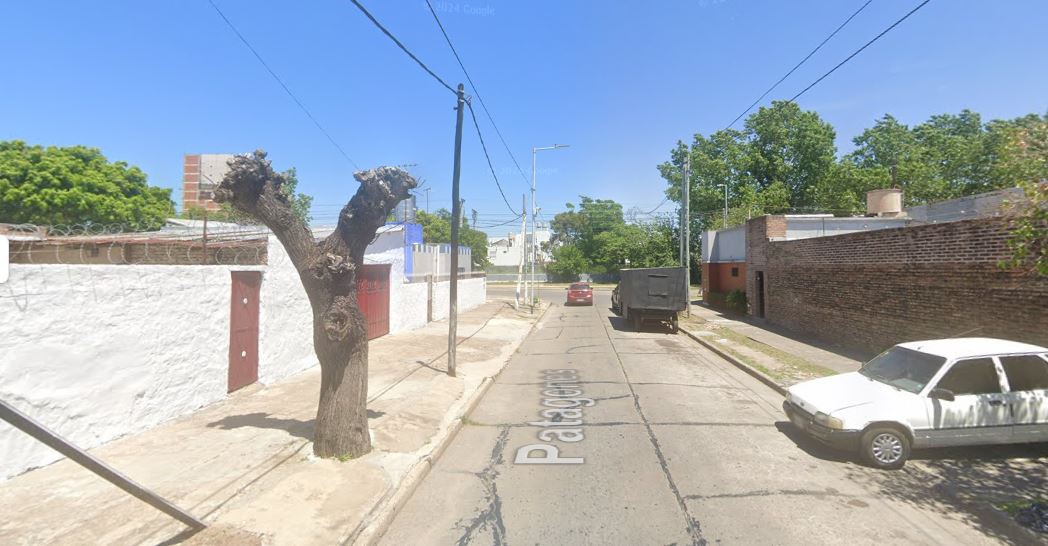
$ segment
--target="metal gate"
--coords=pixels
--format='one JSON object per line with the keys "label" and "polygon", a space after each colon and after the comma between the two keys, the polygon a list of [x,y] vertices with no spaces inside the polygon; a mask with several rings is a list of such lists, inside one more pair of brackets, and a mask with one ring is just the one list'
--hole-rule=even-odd
{"label": "metal gate", "polygon": [[391,264],[366,264],[357,272],[358,304],[368,323],[368,340],[373,339],[389,333],[389,281]]}
{"label": "metal gate", "polygon": [[262,279],[261,271],[233,271],[231,287],[228,393],[258,381],[258,344],[260,287]]}

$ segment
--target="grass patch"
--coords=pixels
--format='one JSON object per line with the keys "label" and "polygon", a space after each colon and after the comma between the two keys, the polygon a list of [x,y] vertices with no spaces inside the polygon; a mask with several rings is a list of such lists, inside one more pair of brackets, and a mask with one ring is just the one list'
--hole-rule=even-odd
{"label": "grass patch", "polygon": [[459,418],[463,424],[463,425],[472,426],[480,426],[483,424],[473,420],[467,416],[463,416]]}
{"label": "grass patch", "polygon": [[350,454],[343,454],[335,457],[337,460],[343,463],[344,463],[352,460],[356,458],[352,455]]}
{"label": "grass patch", "polygon": [[992,503],[993,506],[999,510],[1003,511],[1013,517],[1021,510],[1027,508],[1036,503],[1043,503],[1048,504],[1048,499],[1042,499],[1026,499]]}
{"label": "grass patch", "polygon": [[[782,363],[790,369],[805,375],[815,377],[823,377],[837,374],[836,372],[776,348],[752,339],[729,328],[717,328],[717,333],[729,340],[764,354]],[[768,375],[778,375],[773,373]]]}

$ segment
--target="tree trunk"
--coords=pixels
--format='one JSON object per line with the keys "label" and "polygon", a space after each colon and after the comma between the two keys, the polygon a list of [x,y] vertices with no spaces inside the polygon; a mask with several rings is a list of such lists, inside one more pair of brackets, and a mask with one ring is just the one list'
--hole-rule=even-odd
{"label": "tree trunk", "polygon": [[315,335],[314,344],[321,368],[321,379],[320,396],[314,438],[314,454],[321,457],[351,456],[356,457],[368,453],[371,449],[366,410],[367,391],[368,349],[365,318],[358,312],[360,316],[351,318],[351,333],[341,342],[333,342],[324,335],[324,324],[313,328],[322,335]]}
{"label": "tree trunk", "polygon": [[256,151],[252,156],[238,156],[230,161],[230,169],[214,194],[218,202],[230,202],[234,208],[263,222],[280,240],[297,270],[313,311],[314,348],[321,367],[321,389],[314,438],[314,453],[321,457],[358,457],[372,450],[367,418],[368,356],[367,323],[358,305],[356,275],[363,263],[366,248],[397,203],[409,196],[417,182],[402,169],[385,167],[353,174],[361,184],[354,196],[340,212],[338,224],[334,232],[322,241],[317,241],[309,227],[294,214],[284,189],[285,177],[273,170],[263,151]]}

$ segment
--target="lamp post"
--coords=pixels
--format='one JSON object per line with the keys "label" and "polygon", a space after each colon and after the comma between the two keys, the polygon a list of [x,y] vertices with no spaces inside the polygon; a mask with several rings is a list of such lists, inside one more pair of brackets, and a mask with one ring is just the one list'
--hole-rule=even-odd
{"label": "lamp post", "polygon": [[728,188],[726,184],[719,184],[716,186],[724,188],[724,201],[723,224],[722,229],[726,229],[728,220]]}
{"label": "lamp post", "polygon": [[[532,147],[532,154],[533,155],[532,168],[531,201],[532,231],[529,243],[530,245],[530,279],[531,289],[530,304],[533,312],[534,306],[534,301],[537,294],[535,283],[535,264],[537,256],[536,245],[536,217],[537,213],[536,204],[537,152],[540,151],[560,149],[569,147],[569,145],[561,144],[554,144],[553,146],[541,147]],[[528,294],[527,289],[524,294]]]}

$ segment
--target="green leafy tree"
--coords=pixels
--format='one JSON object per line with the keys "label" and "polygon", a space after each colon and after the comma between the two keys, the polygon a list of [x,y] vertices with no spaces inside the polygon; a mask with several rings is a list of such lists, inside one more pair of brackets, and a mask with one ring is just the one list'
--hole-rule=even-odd
{"label": "green leafy tree", "polygon": [[809,207],[812,203],[809,189],[828,177],[836,159],[835,132],[832,126],[823,120],[814,112],[801,110],[796,103],[788,101],[774,101],[770,107],[761,108],[747,119],[745,124],[748,141],[747,167],[750,175],[761,190],[780,182],[790,191],[790,202],[793,207]]}
{"label": "green leafy tree", "polygon": [[551,263],[547,265],[546,270],[556,276],[568,279],[573,281],[578,279],[579,275],[590,270],[591,266],[582,251],[574,244],[569,243],[555,247],[551,253],[552,259]]}
{"label": "green leafy tree", "polygon": [[148,185],[146,174],[138,168],[121,161],[109,162],[99,149],[81,146],[55,147],[29,146],[24,141],[0,141],[0,222],[48,225],[63,224],[118,224],[129,230],[154,230],[162,226],[166,218],[174,217],[174,205],[170,197],[172,190]]}
{"label": "green leafy tree", "polygon": [[[451,243],[451,212],[445,209],[440,209],[433,213],[422,211],[416,211],[416,222],[423,227],[423,239],[425,243],[446,244]],[[483,232],[470,228],[464,217],[459,230],[459,245],[470,247],[472,264],[474,268],[483,268],[489,266],[487,243],[487,235]]]}
{"label": "green leafy tree", "polygon": [[1026,199],[1014,204],[1011,234],[1008,244],[1013,254],[1011,259],[1001,263],[1002,267],[1024,269],[1037,276],[1048,277],[1048,115],[1035,122],[1028,121],[1022,126],[1010,128],[1011,137],[1002,149],[1005,158],[997,167],[997,176],[1012,185],[1018,185],[1024,192]]}

